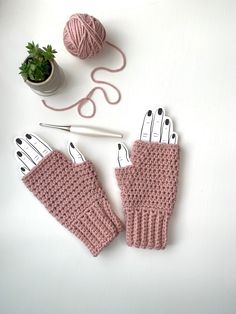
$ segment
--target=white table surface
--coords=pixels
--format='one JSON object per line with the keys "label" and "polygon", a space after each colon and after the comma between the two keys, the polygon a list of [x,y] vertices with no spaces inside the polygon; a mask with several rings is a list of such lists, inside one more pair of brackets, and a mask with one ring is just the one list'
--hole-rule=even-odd
{"label": "white table surface", "polygon": [[[236,103],[236,1],[224,0],[220,1],[188,0],[104,1],[8,0],[0,2],[1,69],[0,73],[1,107],[0,137],[1,145],[0,163],[1,167],[0,246],[0,314],[65,314],[116,313],[200,314],[235,313],[236,309],[236,187],[235,158],[236,154],[235,133]],[[38,122],[61,123],[81,123],[119,130],[125,133],[125,141],[129,146],[138,137],[144,111],[163,105],[173,119],[179,135],[182,149],[180,179],[178,199],[170,226],[170,243],[165,251],[154,251],[130,248],[125,244],[124,232],[96,258],[92,257],[86,247],[53,219],[22,183],[15,161],[13,139],[27,131],[33,132],[44,138],[52,146],[66,153],[66,146],[69,140],[75,141],[87,158],[95,162],[100,177],[116,212],[123,219],[120,197],[113,170],[116,165],[117,140],[87,138],[39,127]],[[50,44],[58,50],[57,60],[64,70],[68,84],[61,93],[49,98],[50,104],[61,106],[72,103],[84,95],[93,85],[89,78],[90,71],[97,65],[119,66],[120,59],[116,52],[108,48],[99,56],[88,61],[81,61],[67,52],[62,41],[62,30],[69,16],[76,12],[89,13],[102,21],[107,31],[108,39],[123,49],[127,56],[127,68],[121,74],[100,74],[120,87],[123,97],[119,106],[109,106],[98,92],[95,97],[97,104],[97,115],[91,120],[79,118],[75,109],[65,112],[54,112],[42,107],[40,100],[23,82],[18,73],[18,67],[25,57],[25,44],[32,40],[42,45]]]}

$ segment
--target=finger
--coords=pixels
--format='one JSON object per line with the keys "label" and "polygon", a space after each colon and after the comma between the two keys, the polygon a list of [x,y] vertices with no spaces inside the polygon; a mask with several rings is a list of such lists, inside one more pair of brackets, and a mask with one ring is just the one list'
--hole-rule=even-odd
{"label": "finger", "polygon": [[39,137],[35,135],[30,133],[26,133],[25,136],[26,139],[41,155],[42,156],[44,157],[49,154],[52,150],[48,144]]}
{"label": "finger", "polygon": [[145,114],[141,130],[140,139],[140,140],[145,141],[150,141],[151,130],[152,124],[153,115],[151,110],[150,110]]}
{"label": "finger", "polygon": [[20,169],[23,175],[27,175],[25,174],[29,173],[29,169],[25,167],[21,167]]}
{"label": "finger", "polygon": [[28,155],[27,155],[22,151],[17,151],[16,154],[17,160],[19,160],[21,164],[22,165],[28,169],[29,170],[31,170],[36,164],[30,159]]}
{"label": "finger", "polygon": [[68,151],[74,163],[79,164],[84,162],[85,160],[85,159],[82,153],[76,148],[75,147],[73,143],[71,141],[68,146]]}
{"label": "finger", "polygon": [[129,153],[127,147],[122,143],[121,145],[119,142],[118,147],[118,159],[117,157],[119,167],[124,167],[128,166],[132,164],[129,157]]}
{"label": "finger", "polygon": [[165,116],[165,112],[164,108],[158,108],[155,113],[153,122],[153,126],[151,134],[151,142],[160,142],[161,138],[161,133],[163,120]]}
{"label": "finger", "polygon": [[172,134],[170,136],[169,143],[172,144],[177,144],[178,142],[178,134],[176,132],[172,132]]}
{"label": "finger", "polygon": [[35,164],[39,163],[40,160],[42,160],[42,156],[25,140],[26,139],[21,138],[16,138],[15,141],[17,146],[30,157]]}
{"label": "finger", "polygon": [[170,118],[166,116],[163,121],[162,126],[162,132],[161,139],[161,143],[165,143],[168,144],[169,142],[169,137],[172,132],[173,128],[173,126],[171,118]]}

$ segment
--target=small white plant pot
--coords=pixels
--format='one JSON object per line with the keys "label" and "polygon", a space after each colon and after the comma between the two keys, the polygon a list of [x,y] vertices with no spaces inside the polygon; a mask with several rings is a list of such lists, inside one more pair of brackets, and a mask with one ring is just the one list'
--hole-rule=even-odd
{"label": "small white plant pot", "polygon": [[49,61],[51,65],[51,73],[50,75],[45,81],[41,82],[33,82],[29,80],[25,80],[26,84],[36,93],[42,96],[49,96],[55,94],[57,90],[61,87],[64,81],[64,74],[62,70],[58,65],[55,60],[51,60],[53,61]]}

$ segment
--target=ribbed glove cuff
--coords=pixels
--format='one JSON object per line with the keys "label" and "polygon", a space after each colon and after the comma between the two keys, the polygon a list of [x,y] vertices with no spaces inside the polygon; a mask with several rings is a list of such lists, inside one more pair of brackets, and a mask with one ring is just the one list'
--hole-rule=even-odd
{"label": "ribbed glove cuff", "polygon": [[126,236],[127,244],[131,246],[146,248],[162,249],[166,247],[167,241],[167,233],[169,218],[172,212],[175,203],[177,190],[177,183],[179,167],[179,146],[174,144],[151,143],[140,141],[135,141],[131,154],[132,165],[122,168],[115,169],[116,176],[121,192],[122,203],[126,219]]}
{"label": "ribbed glove cuff", "polygon": [[53,216],[63,225],[84,242],[94,256],[98,255],[102,249],[112,241],[122,229],[122,225],[119,219],[112,210],[104,192],[99,182],[93,166],[91,162],[87,161],[81,164],[75,165],[61,153],[57,151],[53,151],[48,155],[26,175],[23,178],[23,182],[27,187],[44,205]]}
{"label": "ribbed glove cuff", "polygon": [[167,242],[167,232],[169,219],[170,215],[166,213],[150,209],[126,209],[126,241],[129,246],[134,246],[138,248],[161,249],[165,249]]}

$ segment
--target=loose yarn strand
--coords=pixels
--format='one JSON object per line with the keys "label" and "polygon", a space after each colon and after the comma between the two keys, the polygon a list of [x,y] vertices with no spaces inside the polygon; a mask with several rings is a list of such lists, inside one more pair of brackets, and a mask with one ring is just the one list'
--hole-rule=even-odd
{"label": "loose yarn strand", "polygon": [[[121,99],[121,93],[119,89],[114,85],[108,82],[101,80],[96,79],[95,76],[96,73],[101,70],[106,71],[112,73],[120,72],[121,71],[125,68],[126,64],[126,57],[123,51],[119,48],[113,44],[107,41],[106,40],[106,44],[112,47],[118,51],[122,57],[122,65],[118,68],[113,69],[111,68],[100,66],[102,67],[97,67],[91,72],[90,76],[93,82],[100,84],[103,84],[111,87],[116,91],[118,96],[116,100],[114,101],[110,100],[106,90],[102,87],[97,86],[90,90],[90,92],[83,98],[77,101],[73,104],[62,108],[56,108],[49,105],[47,103],[45,100],[42,100],[42,104],[43,103],[45,107],[54,111],[65,111],[77,106],[77,110],[79,114],[80,115],[85,118],[91,118],[95,116],[96,112],[96,106],[95,102],[91,98],[96,90],[100,90],[103,94],[105,99],[109,104],[114,105],[119,103]],[[93,107],[92,114],[90,115],[85,115],[81,112],[82,108],[87,102],[91,103]]]}
{"label": "loose yarn strand", "polygon": [[[118,96],[116,100],[112,101],[109,97],[106,90],[100,86],[93,87],[86,96],[80,99],[73,104],[62,108],[51,107],[44,99],[42,102],[46,108],[56,111],[65,111],[77,106],[77,108],[79,115],[85,118],[92,118],[96,112],[96,105],[92,97],[97,90],[101,91],[107,103],[113,105],[119,103],[121,99],[121,91],[114,85],[105,81],[96,79],[95,74],[100,71],[104,71],[113,73],[121,71],[126,67],[126,57],[123,51],[115,45],[105,40],[106,34],[105,30],[102,24],[95,18],[86,14],[74,14],[67,23],[64,30],[63,40],[68,51],[73,54],[83,59],[94,56],[101,51],[105,43],[119,52],[122,58],[122,65],[119,67],[114,69],[102,66],[94,68],[90,74],[91,80],[96,83],[112,87],[116,91]],[[91,115],[84,115],[82,112],[82,107],[89,101],[92,105],[92,111]]]}

